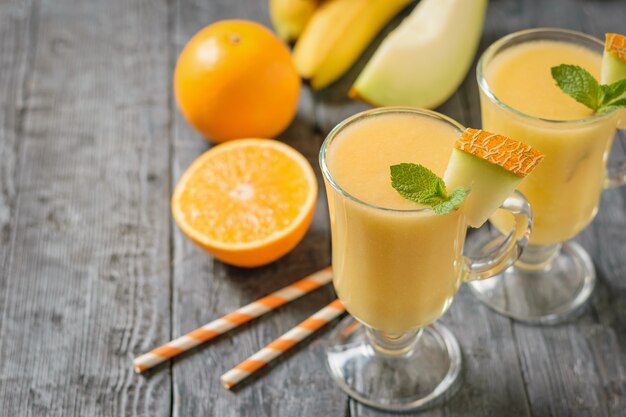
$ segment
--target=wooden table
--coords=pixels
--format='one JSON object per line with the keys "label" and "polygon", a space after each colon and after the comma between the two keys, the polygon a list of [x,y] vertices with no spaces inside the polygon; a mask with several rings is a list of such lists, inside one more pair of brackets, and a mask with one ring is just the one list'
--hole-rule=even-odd
{"label": "wooden table", "polygon": [[[187,165],[210,146],[184,122],[172,99],[171,77],[176,57],[187,39],[204,25],[223,18],[249,18],[268,24],[266,1],[222,0],[0,0],[0,416],[365,416],[384,415],[350,400],[334,385],[322,362],[327,330],[313,337],[234,393],[225,390],[217,380],[220,374],[331,300],[332,289],[323,289],[142,376],[132,372],[132,357],[330,263],[329,227],[324,193],[320,193],[313,225],[302,243],[291,254],[266,267],[246,271],[218,263],[184,237],[171,220],[169,202],[172,188]],[[592,254],[600,281],[590,305],[581,317],[567,324],[545,328],[517,324],[486,309],[463,288],[444,321],[458,337],[464,353],[464,386],[450,402],[420,415],[433,416],[626,416],[626,189],[605,191],[600,214],[578,240]],[[626,32],[626,2],[622,0],[491,0],[480,50],[508,32],[530,27],[553,26],[573,28],[601,37],[605,31]],[[314,94],[303,88],[298,118],[281,138],[304,153],[315,167],[319,147],[328,130],[345,117],[367,106],[347,100],[345,94],[363,61],[333,88]],[[438,110],[467,125],[480,126],[477,86],[472,72],[459,91]]]}

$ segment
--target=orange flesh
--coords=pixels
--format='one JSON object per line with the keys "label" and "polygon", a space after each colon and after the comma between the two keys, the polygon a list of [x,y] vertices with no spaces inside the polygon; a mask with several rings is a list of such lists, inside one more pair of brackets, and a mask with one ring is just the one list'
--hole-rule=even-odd
{"label": "orange flesh", "polygon": [[239,147],[216,155],[204,161],[201,171],[190,177],[187,181],[178,201],[185,222],[193,229],[210,239],[225,244],[256,242],[289,227],[301,212],[312,190],[310,184],[302,174],[302,167],[296,162],[275,149],[254,147]]}
{"label": "orange flesh", "polygon": [[543,159],[544,155],[530,146],[501,135],[494,134],[489,132],[478,129],[467,128],[455,143],[455,148],[464,151],[501,167],[521,177],[524,177],[534,170],[538,163]]}

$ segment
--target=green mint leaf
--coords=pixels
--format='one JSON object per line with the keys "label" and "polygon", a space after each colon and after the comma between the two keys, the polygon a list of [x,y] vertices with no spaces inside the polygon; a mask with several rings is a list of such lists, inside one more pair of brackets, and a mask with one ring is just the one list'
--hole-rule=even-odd
{"label": "green mint leaf", "polygon": [[626,93],[626,79],[618,81],[609,85],[600,85],[596,79],[588,72],[579,66],[564,64],[551,68],[552,76],[561,90],[579,102],[593,110],[599,112],[605,112],[620,107],[626,107],[623,99],[619,99],[622,95]]}
{"label": "green mint leaf", "polygon": [[626,108],[626,97],[614,101],[605,105],[599,109],[599,112],[604,112],[615,109],[620,107],[625,108]]}
{"label": "green mint leaf", "polygon": [[432,207],[434,212],[437,214],[445,214],[449,213],[462,203],[465,198],[467,194],[467,190],[461,187],[456,187],[449,196],[447,200],[441,202],[436,204]]}
{"label": "green mint leaf", "polygon": [[418,164],[402,163],[390,167],[391,173],[392,187],[398,191],[402,196],[410,200],[421,204],[430,205],[443,200],[447,197],[444,181],[427,168]]}
{"label": "green mint leaf", "polygon": [[603,99],[600,107],[604,106],[608,104],[614,100],[622,96],[626,91],[626,79],[622,79],[609,85],[601,85],[601,89],[603,94]]}
{"label": "green mint leaf", "polygon": [[402,163],[390,167],[392,186],[404,197],[417,203],[431,206],[436,214],[447,214],[456,208],[464,199],[467,193],[465,189],[458,187],[448,196],[443,180],[427,168],[418,164]]}
{"label": "green mint leaf", "polygon": [[573,65],[562,64],[551,68],[552,76],[561,90],[579,102],[593,110],[597,111],[601,103],[603,92],[597,80],[591,74],[581,67]]}

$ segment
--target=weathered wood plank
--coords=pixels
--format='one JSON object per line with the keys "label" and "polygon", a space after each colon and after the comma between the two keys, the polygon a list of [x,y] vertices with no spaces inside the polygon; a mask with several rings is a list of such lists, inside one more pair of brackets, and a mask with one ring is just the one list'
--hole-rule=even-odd
{"label": "weathered wood plank", "polygon": [[[345,414],[347,400],[334,385],[322,362],[323,335],[316,335],[287,355],[288,360],[281,360],[233,393],[225,390],[218,381],[220,375],[330,301],[333,295],[330,288],[324,288],[222,337],[173,362],[174,416],[263,416],[320,415],[339,416]],[[304,239],[290,254],[269,266],[247,270],[226,266],[199,249],[176,228],[174,234],[174,285],[173,328],[175,334],[181,334],[329,264],[329,238],[327,212],[324,193],[321,187],[312,226]],[[256,20],[268,25],[267,2],[195,1],[178,1],[175,20],[174,49],[177,54],[189,38],[202,27],[222,18],[243,18]],[[312,100],[307,91],[303,90],[297,119],[280,138],[305,154],[318,173],[320,183],[317,155],[323,137],[314,133]],[[175,144],[173,168],[175,181],[193,160],[209,147],[206,141],[193,131],[175,110],[174,130]]]}
{"label": "weathered wood plank", "polygon": [[2,275],[0,321],[0,402],[2,415],[71,416],[100,415],[168,416],[170,407],[170,374],[166,372],[147,379],[133,375],[131,357],[169,336],[169,237],[167,200],[169,195],[168,148],[168,64],[162,46],[167,44],[167,7],[165,1],[127,1],[87,2],[72,0],[37,1],[36,39],[30,47],[21,42],[14,47],[32,51],[31,74],[25,93],[23,129],[18,131],[20,169],[15,187],[17,198],[12,224],[12,249]]}
{"label": "weathered wood plank", "polygon": [[[0,4],[0,189],[0,306],[4,305],[3,297],[7,293],[1,290],[6,286],[6,275],[8,256],[12,247],[11,243],[13,234],[12,221],[15,215],[15,206],[16,200],[15,181],[17,176],[19,147],[20,143],[18,139],[19,133],[22,128],[23,115],[22,111],[24,100],[24,86],[31,72],[28,60],[34,48],[33,36],[36,28],[36,10],[31,2],[10,1]],[[2,321],[0,321],[0,339],[2,335]]]}

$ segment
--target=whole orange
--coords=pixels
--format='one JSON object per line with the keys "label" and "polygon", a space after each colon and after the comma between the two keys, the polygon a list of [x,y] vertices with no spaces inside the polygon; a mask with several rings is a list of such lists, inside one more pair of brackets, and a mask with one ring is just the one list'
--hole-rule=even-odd
{"label": "whole orange", "polygon": [[179,56],[174,75],[174,92],[179,108],[189,123],[206,137],[216,142],[220,142],[243,137],[275,137],[287,127],[295,115],[301,82],[287,46],[268,29],[254,22],[242,20],[223,20],[207,26],[190,39]]}

